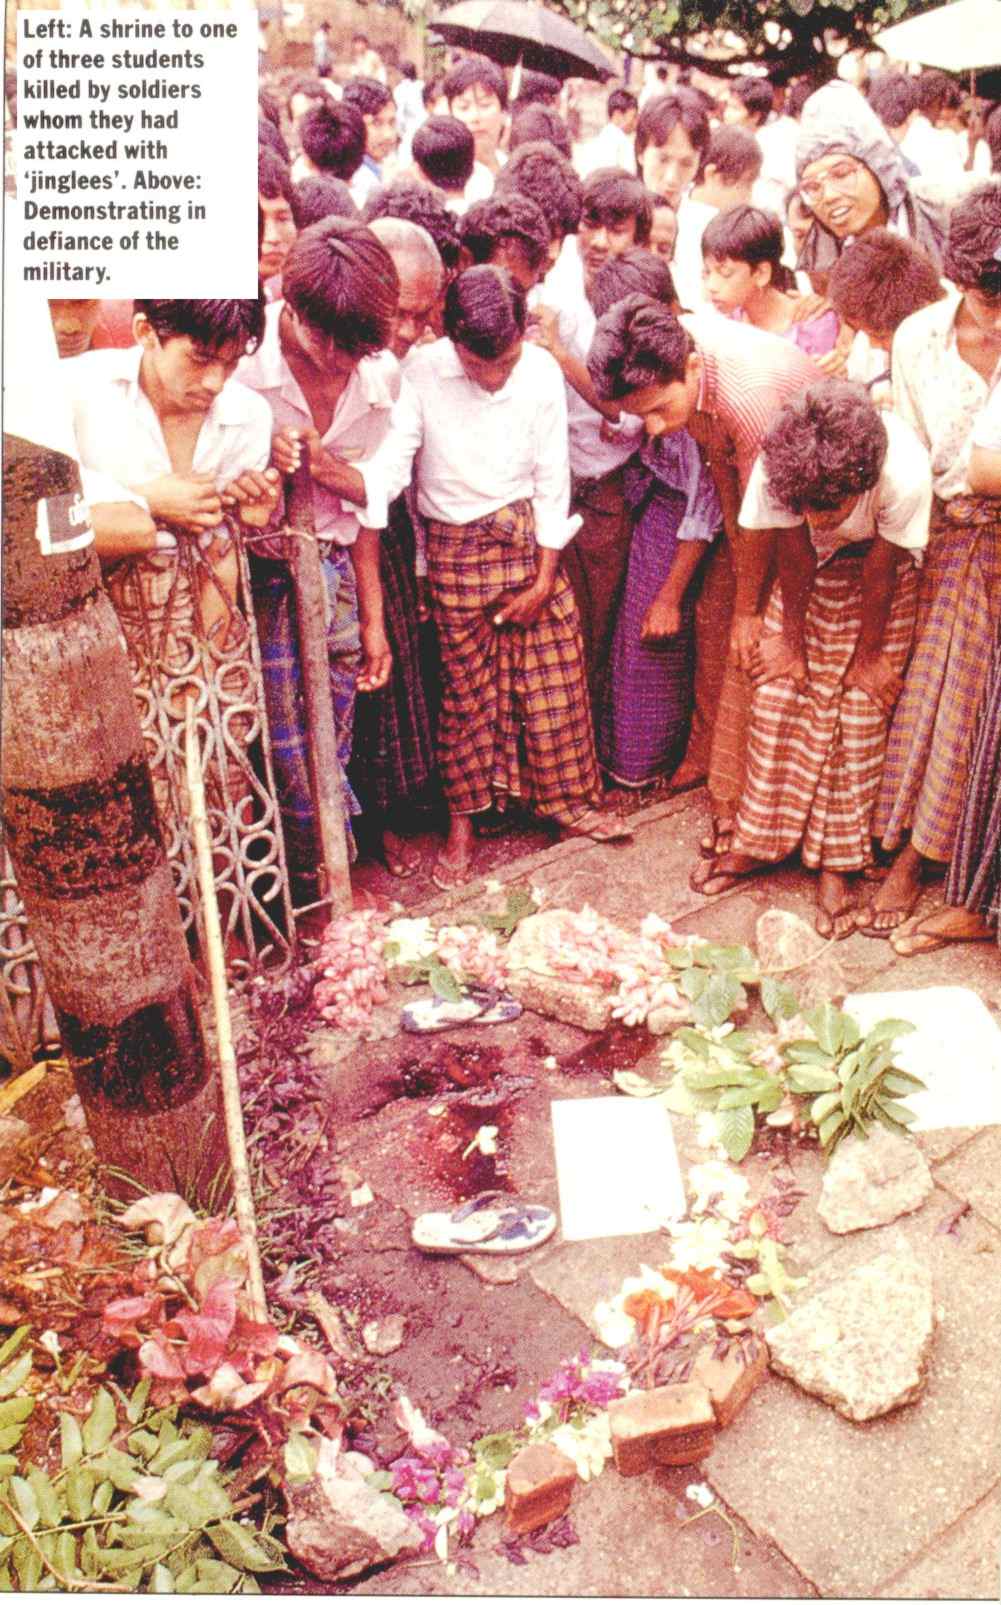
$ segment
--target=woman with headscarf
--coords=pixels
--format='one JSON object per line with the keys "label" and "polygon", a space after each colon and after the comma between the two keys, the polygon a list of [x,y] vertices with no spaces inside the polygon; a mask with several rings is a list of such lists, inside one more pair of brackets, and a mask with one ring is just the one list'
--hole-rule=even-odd
{"label": "woman with headscarf", "polygon": [[847,83],[838,82],[827,84],[808,99],[803,108],[796,150],[798,194],[813,220],[796,264],[803,272],[824,275],[830,271],[845,245],[875,228],[886,227],[913,240],[940,264],[946,228],[945,208],[915,194],[899,150],[859,91]]}

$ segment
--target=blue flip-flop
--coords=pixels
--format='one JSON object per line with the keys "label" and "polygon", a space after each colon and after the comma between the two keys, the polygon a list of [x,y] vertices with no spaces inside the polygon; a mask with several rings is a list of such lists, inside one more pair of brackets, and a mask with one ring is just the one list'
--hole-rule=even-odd
{"label": "blue flip-flop", "polygon": [[404,1031],[414,1034],[428,1034],[452,1029],[469,1024],[501,1024],[517,1019],[523,1013],[521,1003],[493,988],[472,985],[467,987],[459,1000],[453,1001],[433,995],[406,1006],[401,1012],[401,1026]]}
{"label": "blue flip-flop", "polygon": [[553,1235],[557,1224],[556,1214],[545,1206],[529,1204],[514,1195],[497,1192],[487,1192],[467,1201],[451,1212],[430,1212],[415,1218],[411,1233],[414,1244],[424,1252],[435,1254],[461,1254],[466,1253],[508,1255],[524,1252],[542,1245]]}

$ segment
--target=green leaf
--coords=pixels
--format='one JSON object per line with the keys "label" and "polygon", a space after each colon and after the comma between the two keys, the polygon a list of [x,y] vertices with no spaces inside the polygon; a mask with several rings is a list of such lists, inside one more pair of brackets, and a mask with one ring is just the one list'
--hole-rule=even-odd
{"label": "green leaf", "polygon": [[918,1118],[917,1114],[911,1109],[895,1100],[881,1097],[877,1100],[877,1107],[880,1107],[896,1121],[905,1126],[913,1124]]}
{"label": "green leaf", "polygon": [[840,1111],[841,1099],[839,1091],[825,1093],[815,1098],[810,1107],[810,1117],[813,1122],[818,1125],[836,1108]]}
{"label": "green leaf", "polygon": [[36,1496],[29,1482],[22,1477],[14,1475],[10,1480],[10,1484],[14,1499],[21,1517],[26,1527],[32,1530],[38,1525],[40,1512]]}
{"label": "green leaf", "polygon": [[618,1090],[627,1096],[638,1098],[646,1098],[656,1096],[664,1090],[661,1086],[645,1077],[630,1071],[616,1070],[613,1073],[613,1081]]}
{"label": "green leaf", "polygon": [[37,1591],[43,1568],[41,1557],[25,1537],[16,1544],[12,1553],[12,1558],[18,1577],[21,1590],[25,1593],[33,1593]]}
{"label": "green leaf", "polygon": [[57,1569],[68,1579],[73,1578],[77,1572],[77,1560],[76,1539],[74,1533],[63,1531],[57,1535],[54,1553],[54,1558]]}
{"label": "green leaf", "polygon": [[85,1521],[91,1516],[94,1489],[96,1485],[96,1476],[89,1468],[77,1465],[73,1465],[68,1472],[65,1484],[65,1495],[68,1509],[73,1521]]}
{"label": "green leaf", "polygon": [[168,1510],[191,1529],[200,1529],[218,1515],[214,1502],[204,1491],[181,1484],[170,1485],[164,1499],[164,1504]]}
{"label": "green leaf", "polygon": [[35,1401],[33,1397],[17,1397],[6,1400],[0,1405],[0,1429],[23,1423],[30,1417],[34,1408]]}
{"label": "green leaf", "polygon": [[0,1400],[14,1393],[23,1385],[31,1373],[33,1366],[32,1356],[29,1351],[15,1361],[0,1375]]}
{"label": "green leaf", "polygon": [[812,1094],[830,1091],[839,1087],[839,1080],[834,1071],[820,1066],[799,1065],[789,1071],[788,1082],[791,1091],[802,1094]]}
{"label": "green leaf", "polygon": [[889,1093],[900,1096],[907,1096],[916,1091],[925,1090],[925,1084],[917,1078],[895,1067],[884,1075],[881,1082],[881,1088]]}
{"label": "green leaf", "polygon": [[679,978],[679,984],[686,997],[693,1003],[700,998],[708,983],[709,979],[708,972],[693,966],[682,973]]}
{"label": "green leaf", "polygon": [[789,986],[768,975],[762,977],[760,984],[760,994],[762,1005],[769,1017],[773,1020],[793,1018],[799,1011],[800,1007],[799,1001],[795,993]]}
{"label": "green leaf", "polygon": [[110,1508],[115,1492],[115,1484],[110,1480],[101,1480],[94,1493],[92,1507],[95,1515],[105,1515]]}
{"label": "green leaf", "polygon": [[434,994],[438,997],[453,1003],[457,1003],[461,1001],[464,995],[463,989],[452,972],[446,966],[435,963],[429,969],[429,983]]}
{"label": "green leaf", "polygon": [[[234,1565],[212,1558],[203,1558],[196,1563],[199,1585],[211,1585],[211,1591],[222,1594],[228,1594],[242,1581],[241,1572]],[[200,1588],[196,1592],[204,1591]],[[207,1535],[213,1537],[211,1532]]]}
{"label": "green leaf", "polygon": [[16,1470],[18,1463],[16,1457],[5,1453],[0,1453],[0,1479],[8,1476],[11,1472]]}
{"label": "green leaf", "polygon": [[35,1497],[42,1527],[57,1527],[62,1519],[62,1511],[60,1501],[51,1481],[44,1471],[33,1466],[28,1469],[28,1480]]}
{"label": "green leaf", "polygon": [[130,1452],[136,1456],[140,1456],[148,1462],[160,1450],[160,1440],[158,1436],[144,1429],[139,1429],[129,1435],[127,1441]]}
{"label": "green leaf", "polygon": [[313,1476],[316,1469],[318,1454],[317,1448],[306,1435],[300,1432],[291,1431],[284,1448],[284,1465],[287,1478],[292,1481],[300,1481],[307,1480]]}
{"label": "green leaf", "polygon": [[192,1591],[197,1582],[197,1569],[194,1562],[180,1571],[175,1580],[175,1587],[178,1593],[184,1593]]}
{"label": "green leaf", "polygon": [[711,1044],[704,1035],[688,1027],[680,1027],[673,1038],[702,1060],[709,1061]]}
{"label": "green leaf", "polygon": [[734,1011],[746,1003],[746,993],[741,983],[732,976],[713,973],[694,1005],[693,1013],[698,1022],[709,1027],[718,1027],[727,1022]]}
{"label": "green leaf", "polygon": [[126,1412],[127,1418],[130,1424],[135,1425],[141,1420],[146,1408],[146,1404],[152,1383],[152,1377],[145,1377],[139,1383],[132,1394]]}
{"label": "green leaf", "polygon": [[161,1562],[154,1564],[149,1583],[149,1592],[170,1594],[174,1592],[176,1586],[174,1578],[169,1568]]}
{"label": "green leaf", "polygon": [[699,1106],[696,1099],[691,1090],[686,1087],[683,1076],[679,1075],[661,1094],[661,1102],[669,1111],[692,1116],[697,1110]]}
{"label": "green leaf", "polygon": [[511,1431],[489,1434],[475,1441],[473,1447],[476,1460],[484,1464],[492,1470],[505,1470],[513,1458],[519,1446],[516,1434]]}
{"label": "green leaf", "polygon": [[866,1042],[874,1044],[890,1043],[898,1037],[912,1033],[916,1028],[913,1023],[905,1020],[890,1018],[879,1022],[866,1033]]}
{"label": "green leaf", "polygon": [[845,1115],[841,1110],[836,1110],[819,1122],[818,1131],[821,1144],[825,1148],[829,1146],[834,1136],[845,1124]]}
{"label": "green leaf", "polygon": [[[109,1447],[92,1461],[93,1469],[103,1478],[108,1479],[115,1489],[125,1492],[130,1492],[139,1473],[139,1466],[133,1457],[118,1448]],[[86,1445],[86,1423],[84,1429],[84,1442]]]}
{"label": "green leaf", "polygon": [[[30,1324],[25,1324],[18,1327],[0,1346],[0,1367],[4,1366],[9,1359],[11,1359],[23,1342],[30,1330]],[[4,1379],[0,1375],[0,1383]]]}
{"label": "green leaf", "polygon": [[750,948],[744,945],[723,945],[709,944],[695,946],[692,950],[695,964],[725,972],[741,972],[751,976],[756,976],[758,972],[758,962],[756,956]]}
{"label": "green leaf", "polygon": [[89,1456],[99,1454],[109,1443],[117,1427],[117,1414],[112,1396],[104,1387],[97,1390],[92,1408],[82,1428],[82,1438],[84,1449]]}
{"label": "green leaf", "polygon": [[15,1447],[19,1444],[24,1432],[24,1427],[21,1423],[4,1428],[0,1428],[0,1451],[5,1451]]}
{"label": "green leaf", "polygon": [[159,1560],[162,1552],[161,1546],[150,1546],[146,1552],[133,1548],[118,1547],[100,1548],[98,1553],[101,1569],[114,1575]]}
{"label": "green leaf", "polygon": [[759,1114],[764,1115],[774,1112],[783,1101],[784,1089],[781,1083],[773,1078],[769,1078],[757,1100],[757,1109]]}
{"label": "green leaf", "polygon": [[206,1534],[224,1561],[243,1570],[268,1572],[274,1569],[274,1560],[257,1541],[254,1535],[237,1521],[231,1519],[222,1521],[206,1530]]}
{"label": "green leaf", "polygon": [[752,1109],[746,1108],[721,1110],[716,1117],[719,1139],[731,1160],[738,1162],[744,1158],[749,1150],[754,1137],[755,1123]]}
{"label": "green leaf", "polygon": [[759,1084],[749,1087],[743,1087],[731,1088],[721,1093],[716,1108],[720,1111],[754,1106],[758,1101],[761,1090]]}
{"label": "green leaf", "polygon": [[784,1055],[789,1064],[805,1064],[829,1067],[833,1064],[832,1056],[823,1049],[817,1043],[802,1039],[784,1045]]}
{"label": "green leaf", "polygon": [[61,1443],[61,1465],[64,1470],[77,1464],[83,1456],[83,1443],[79,1423],[75,1417],[66,1412],[59,1412]]}
{"label": "green leaf", "polygon": [[825,1002],[807,1013],[805,1017],[821,1048],[830,1055],[836,1055],[842,1047],[845,1016],[831,1003]]}

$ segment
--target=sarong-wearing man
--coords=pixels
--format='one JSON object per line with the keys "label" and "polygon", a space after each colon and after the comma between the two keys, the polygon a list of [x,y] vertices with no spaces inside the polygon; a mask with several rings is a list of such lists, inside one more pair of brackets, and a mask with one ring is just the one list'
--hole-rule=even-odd
{"label": "sarong-wearing man", "polygon": [[733,849],[716,860],[700,890],[714,896],[799,848],[804,865],[819,870],[817,930],[840,939],[854,930],[853,899],[845,878],[872,863],[870,819],[880,780],[889,718],[899,690],[913,635],[917,589],[913,557],[926,545],[932,480],[926,452],[907,424],[877,410],[859,386],[829,379],[786,404],[766,433],[739,515],[749,540],[776,535],[778,582],[768,606],[758,647],[748,737],[747,778],[736,816]]}
{"label": "sarong-wearing man", "polygon": [[[697,606],[695,707],[687,755],[673,778],[675,786],[698,783],[708,770],[714,829],[704,851],[726,850],[744,777],[744,743],[753,663],[768,587],[761,570],[749,571],[745,561],[746,535],[737,527],[740,502],[767,426],[785,401],[819,376],[811,360],[790,342],[771,334],[734,324],[711,312],[676,317],[662,305],[636,294],[600,318],[587,366],[599,395],[642,417],[651,438],[686,427],[706,453],[719,494],[727,540],[710,561]],[[691,579],[701,555],[701,543],[690,543],[685,550],[690,569],[678,578]]]}
{"label": "sarong-wearing man", "polygon": [[[246,624],[239,606],[236,548],[240,525],[258,529],[266,524],[278,499],[277,474],[268,469],[271,419],[261,401],[232,377],[241,359],[262,337],[265,307],[258,301],[136,300],[131,349],[95,351],[67,360],[63,368],[72,407],[75,433],[92,505],[96,541],[110,595],[120,619],[138,689],[149,672],[151,649],[161,674],[199,673],[196,639],[212,660],[225,664],[227,699],[252,702],[254,670]],[[163,765],[153,761],[154,794],[171,842],[184,802],[172,794]],[[182,747],[186,697],[180,692],[166,707]],[[231,804],[242,796],[247,784],[239,767],[229,763],[227,771]],[[194,566],[182,561],[178,543],[188,540],[198,555]],[[162,738],[151,721],[149,739],[155,750]],[[210,769],[206,779],[210,793],[219,780]]]}
{"label": "sarong-wearing man", "polygon": [[[979,715],[965,786],[954,848],[946,881],[944,903],[927,914],[913,916],[890,935],[891,945],[901,957],[933,951],[952,942],[1001,939],[1001,628],[999,624]],[[974,427],[968,477],[973,494],[991,498],[1001,512],[1001,386],[997,386]]]}
{"label": "sarong-wearing man", "polygon": [[918,898],[926,863],[949,863],[953,850],[976,723],[1001,613],[1001,505],[996,498],[971,495],[968,474],[972,431],[989,393],[1001,378],[1001,187],[993,184],[977,188],[957,204],[950,219],[943,272],[963,292],[933,304],[902,322],[891,347],[894,409],[911,423],[930,452],[935,500],[927,564],[922,575],[916,649],[891,732],[883,781],[874,818],[874,831],[888,850],[898,847],[909,830],[911,836],[859,922],[866,934],[885,937],[910,914]]}
{"label": "sarong-wearing man", "polygon": [[473,816],[517,796],[570,831],[606,841],[630,834],[616,820],[597,811],[599,791],[578,621],[570,585],[558,571],[559,552],[571,536],[566,408],[561,372],[549,354],[523,342],[526,320],[525,298],[505,270],[483,265],[460,275],[447,291],[444,319],[447,338],[412,352],[386,450],[363,470],[371,515],[379,486],[392,497],[408,479],[417,458],[417,504],[428,529],[429,583],[442,654],[443,692],[438,758],[450,811],[450,834],[434,871],[436,883],[446,889],[469,877],[473,848]]}
{"label": "sarong-wearing man", "polygon": [[[268,402],[272,413],[274,462],[285,473],[295,473],[303,456],[308,460],[315,534],[325,550],[324,569],[330,606],[327,640],[340,764],[345,771],[350,757],[355,694],[384,686],[391,666],[382,617],[378,537],[371,531],[360,537],[356,509],[344,504],[336,488],[337,461],[332,454],[357,460],[371,454],[386,434],[399,385],[398,364],[388,350],[397,309],[398,279],[390,256],[366,226],[332,217],[302,231],[291,250],[283,271],[284,300],[270,304],[261,348],[241,366],[240,378]],[[316,871],[317,853],[293,586],[286,550],[275,545],[253,563],[253,580],[273,753],[290,863],[297,877],[308,881]],[[344,778],[346,812],[358,813],[358,806]]]}

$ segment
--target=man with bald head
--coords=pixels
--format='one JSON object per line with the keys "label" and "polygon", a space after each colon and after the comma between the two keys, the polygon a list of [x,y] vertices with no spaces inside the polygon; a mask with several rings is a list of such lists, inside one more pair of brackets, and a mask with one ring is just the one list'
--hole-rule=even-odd
{"label": "man with bald head", "polygon": [[[391,504],[388,523],[379,546],[385,632],[392,652],[393,666],[388,685],[357,704],[350,778],[367,816],[381,829],[383,859],[391,874],[408,877],[420,866],[420,854],[398,829],[415,807],[429,804],[435,774],[434,737],[422,669],[421,625],[431,630],[424,596],[427,571],[423,528],[408,488]],[[429,233],[417,224],[398,218],[379,218],[369,225],[393,260],[400,281],[399,299],[390,348],[406,370],[406,359],[412,348],[435,334],[446,277],[439,253]],[[423,658],[437,658],[432,648]],[[354,486],[364,500],[363,485]]]}

